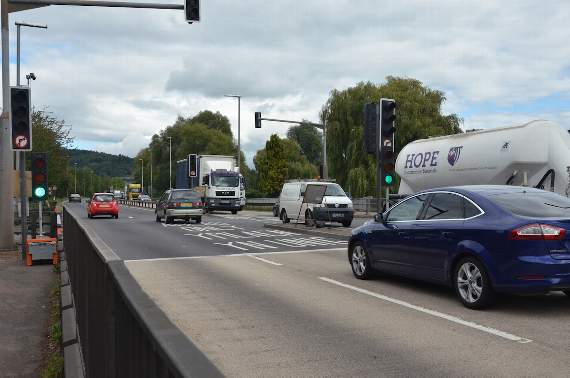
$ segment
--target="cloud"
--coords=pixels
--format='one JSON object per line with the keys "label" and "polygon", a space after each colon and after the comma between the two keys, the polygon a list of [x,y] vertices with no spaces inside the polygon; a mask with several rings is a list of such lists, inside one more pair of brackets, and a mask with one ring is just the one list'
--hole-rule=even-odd
{"label": "cloud", "polygon": [[[39,108],[45,106],[73,126],[72,133],[79,145],[95,145],[103,151],[133,155],[147,145],[150,137],[175,121],[178,115],[189,116],[205,109],[219,111],[228,117],[237,136],[237,112],[235,100],[221,97],[228,92],[242,95],[242,145],[249,161],[272,133],[286,134],[287,125],[264,122],[261,130],[253,128],[253,111],[277,118],[318,121],[319,111],[333,88],[343,89],[360,81],[382,82],[388,75],[418,78],[430,87],[444,91],[448,100],[443,109],[464,116],[464,128],[490,127],[543,118],[569,123],[567,100],[570,95],[569,30],[570,2],[553,0],[537,6],[536,1],[522,0],[491,2],[440,1],[436,4],[419,0],[406,0],[390,3],[375,0],[339,1],[312,0],[308,2],[252,0],[244,3],[231,0],[202,1],[202,22],[189,25],[184,22],[182,12],[54,6],[12,14],[11,20],[48,24],[49,30],[22,29],[22,73],[35,72],[39,79],[32,83],[34,104]],[[12,25],[12,48],[14,53],[15,29]],[[16,68],[11,64],[13,82]]]}

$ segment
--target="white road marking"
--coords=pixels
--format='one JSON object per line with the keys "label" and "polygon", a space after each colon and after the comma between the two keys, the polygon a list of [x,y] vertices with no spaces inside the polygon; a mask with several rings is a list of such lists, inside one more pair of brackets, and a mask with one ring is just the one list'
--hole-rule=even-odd
{"label": "white road marking", "polygon": [[[144,262],[167,261],[185,260],[198,259],[203,259],[225,257],[241,257],[246,255],[242,253],[234,253],[232,254],[217,255],[205,256],[191,256],[177,257],[161,258],[139,259],[124,260],[125,263],[138,262]],[[295,254],[310,253],[333,252],[346,251],[346,248],[330,248],[328,249],[297,250],[282,251],[260,252],[253,252],[246,254],[249,255],[253,255],[258,256],[280,254]]]}
{"label": "white road marking", "polygon": [[245,255],[251,258],[256,259],[263,262],[273,265],[277,266],[281,266],[284,264],[279,263],[269,260],[262,258],[251,254],[247,254]]}
{"label": "white road marking", "polygon": [[167,227],[167,225],[166,224],[161,222],[161,224],[163,227]]}
{"label": "white road marking", "polygon": [[423,313],[436,317],[444,319],[454,323],[458,324],[500,337],[512,341],[523,343],[527,343],[532,342],[532,340],[515,335],[496,329],[488,327],[472,322],[464,320],[458,317],[412,304],[398,299],[393,298],[351,285],[347,284],[325,277],[319,277],[320,280],[342,287],[364,294]]}
{"label": "white road marking", "polygon": [[134,219],[134,217],[130,216],[127,217],[130,219]]}

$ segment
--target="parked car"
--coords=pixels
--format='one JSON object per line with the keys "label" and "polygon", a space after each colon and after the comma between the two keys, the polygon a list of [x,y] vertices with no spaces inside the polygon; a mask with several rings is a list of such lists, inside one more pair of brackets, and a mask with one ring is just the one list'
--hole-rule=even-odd
{"label": "parked car", "polygon": [[112,193],[95,193],[92,197],[88,202],[87,209],[89,219],[100,215],[109,215],[114,218],[119,218],[119,207],[118,203]]}
{"label": "parked car", "polygon": [[151,200],[150,196],[145,194],[141,194],[139,197],[139,201],[144,202],[151,202]]}
{"label": "parked car", "polygon": [[155,212],[156,222],[161,222],[163,218],[166,224],[172,223],[176,219],[183,219],[188,222],[192,219],[196,221],[196,223],[201,223],[203,213],[205,204],[202,198],[202,194],[193,189],[172,189],[164,192],[164,193],[157,202]]}
{"label": "parked car", "polygon": [[453,286],[460,301],[468,308],[479,309],[492,304],[496,292],[519,293],[545,293],[551,291],[562,291],[570,297],[570,199],[555,193],[527,187],[499,186],[463,186],[423,191],[405,199],[386,212],[377,215],[373,221],[353,230],[348,249],[348,257],[355,278],[368,279],[376,272],[380,271]]}
{"label": "parked car", "polygon": [[[292,220],[296,220],[304,222],[308,225],[312,225],[316,222],[337,222],[346,227],[350,227],[354,216],[353,203],[338,184],[332,182],[316,181],[297,181],[295,182],[289,182],[284,184],[279,198],[279,216],[283,223],[288,223]],[[305,203],[304,198],[306,189],[309,184],[323,187],[323,194],[321,203]]]}
{"label": "parked car", "polygon": [[79,194],[75,193],[71,194],[70,193],[68,199],[69,201],[70,202],[81,202],[81,196]]}

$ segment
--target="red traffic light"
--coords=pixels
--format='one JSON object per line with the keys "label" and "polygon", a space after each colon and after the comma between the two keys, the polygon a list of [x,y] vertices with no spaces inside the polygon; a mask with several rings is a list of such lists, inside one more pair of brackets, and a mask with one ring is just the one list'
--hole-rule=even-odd
{"label": "red traffic light", "polygon": [[44,183],[46,178],[44,174],[42,173],[38,173],[33,176],[34,185],[35,184],[40,184]]}
{"label": "red traffic light", "polygon": [[46,165],[46,161],[45,160],[40,158],[37,158],[33,160],[33,168],[40,170],[45,169]]}

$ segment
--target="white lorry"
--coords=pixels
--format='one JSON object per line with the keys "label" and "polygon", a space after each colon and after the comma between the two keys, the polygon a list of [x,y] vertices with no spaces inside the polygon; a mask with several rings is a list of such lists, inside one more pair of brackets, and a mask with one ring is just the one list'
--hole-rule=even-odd
{"label": "white lorry", "polygon": [[498,128],[419,140],[410,143],[401,150],[396,161],[396,171],[401,178],[399,194],[411,194],[421,190],[439,187],[476,184],[520,185],[543,188],[566,196],[570,195],[570,136],[569,131],[554,123],[547,121],[533,121],[523,125]]}
{"label": "white lorry", "polygon": [[[235,158],[231,156],[215,155],[196,155],[196,163],[193,167],[189,164],[190,154],[188,159],[177,161],[176,188],[196,188],[203,192],[205,202],[207,211],[220,210],[230,211],[234,214],[241,210],[245,204],[245,184],[243,176],[237,171]],[[197,170],[192,173],[192,169]]]}

